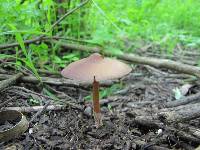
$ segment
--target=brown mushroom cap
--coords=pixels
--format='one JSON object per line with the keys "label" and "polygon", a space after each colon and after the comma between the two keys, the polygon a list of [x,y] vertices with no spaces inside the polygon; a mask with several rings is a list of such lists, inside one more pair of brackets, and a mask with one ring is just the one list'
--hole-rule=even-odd
{"label": "brown mushroom cap", "polygon": [[94,75],[97,81],[119,78],[129,73],[133,69],[127,65],[115,59],[107,58],[102,57],[100,54],[96,53],[94,53],[88,57],[72,63],[68,65],[65,69],[63,69],[61,73],[64,77],[80,81],[92,83],[94,79]]}

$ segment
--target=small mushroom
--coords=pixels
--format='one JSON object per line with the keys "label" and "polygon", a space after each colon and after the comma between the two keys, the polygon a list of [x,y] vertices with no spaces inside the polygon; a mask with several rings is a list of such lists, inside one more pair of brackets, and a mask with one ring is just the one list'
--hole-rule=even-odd
{"label": "small mushroom", "polygon": [[89,83],[93,83],[93,108],[95,123],[97,127],[101,126],[102,124],[102,119],[100,110],[99,95],[99,81],[100,81],[119,78],[129,73],[133,69],[127,65],[118,60],[109,58],[105,58],[99,54],[98,53],[94,53],[88,57],[72,63],[67,66],[67,67],[63,69],[61,73],[64,77],[83,82]]}

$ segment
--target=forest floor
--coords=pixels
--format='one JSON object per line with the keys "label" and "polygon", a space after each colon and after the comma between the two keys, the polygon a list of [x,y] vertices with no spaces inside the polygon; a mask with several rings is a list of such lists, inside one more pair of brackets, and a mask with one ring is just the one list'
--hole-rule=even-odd
{"label": "forest floor", "polygon": [[[132,72],[119,81],[125,84],[124,88],[114,93],[110,96],[101,100],[101,108],[103,116],[103,126],[99,128],[94,127],[94,120],[91,111],[91,105],[89,101],[84,102],[84,97],[91,93],[91,86],[74,84],[67,79],[62,79],[59,75],[53,74],[43,73],[44,84],[39,83],[35,78],[27,77],[23,76],[14,84],[1,91],[0,98],[0,109],[3,110],[13,107],[22,111],[29,121],[36,114],[38,110],[30,109],[36,106],[42,106],[49,102],[51,103],[46,108],[42,107],[45,112],[41,114],[31,122],[27,131],[19,137],[9,141],[0,143],[0,149],[70,149],[122,149],[126,150],[133,149],[156,150],[179,149],[184,149],[188,150],[197,148],[200,144],[200,119],[199,115],[200,109],[200,81],[188,75],[179,73],[164,69],[160,69],[145,65],[136,65]],[[178,61],[195,65],[200,58],[200,55],[195,51],[181,51],[181,53],[177,50],[170,58]],[[14,70],[7,68],[1,68],[0,80],[7,79],[14,74]],[[159,54],[157,55],[150,50],[148,53],[145,49],[144,55],[156,57],[166,57],[165,55]],[[107,86],[120,80],[103,83]],[[182,104],[181,101],[185,101],[189,99],[189,102]],[[140,54],[141,50],[135,53]],[[53,95],[49,94],[49,90]]]}

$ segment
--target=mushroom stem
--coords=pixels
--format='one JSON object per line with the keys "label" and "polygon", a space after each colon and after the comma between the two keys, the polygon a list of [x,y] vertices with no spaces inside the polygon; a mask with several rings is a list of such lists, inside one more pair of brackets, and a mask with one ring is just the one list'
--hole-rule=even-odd
{"label": "mushroom stem", "polygon": [[94,75],[93,88],[93,111],[94,115],[95,123],[97,127],[97,128],[101,126],[102,124],[102,118],[100,109],[99,94],[99,82],[97,81],[96,80]]}

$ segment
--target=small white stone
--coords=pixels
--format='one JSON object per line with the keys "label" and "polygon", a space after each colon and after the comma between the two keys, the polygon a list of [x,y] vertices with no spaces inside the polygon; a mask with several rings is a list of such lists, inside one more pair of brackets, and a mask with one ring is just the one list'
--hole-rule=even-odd
{"label": "small white stone", "polygon": [[157,131],[157,135],[161,135],[163,133],[162,129],[160,129]]}
{"label": "small white stone", "polygon": [[84,111],[84,115],[85,113],[86,115],[91,116],[92,114],[92,108],[89,106],[87,106]]}
{"label": "small white stone", "polygon": [[33,128],[30,128],[29,130],[29,134],[32,134],[33,132]]}

